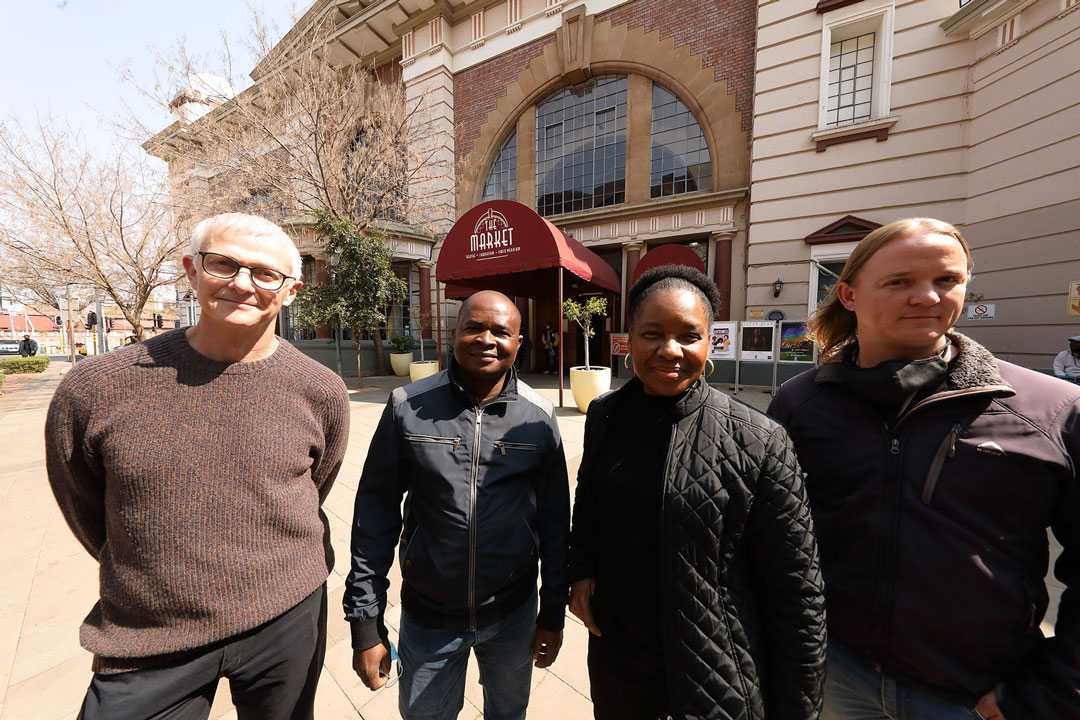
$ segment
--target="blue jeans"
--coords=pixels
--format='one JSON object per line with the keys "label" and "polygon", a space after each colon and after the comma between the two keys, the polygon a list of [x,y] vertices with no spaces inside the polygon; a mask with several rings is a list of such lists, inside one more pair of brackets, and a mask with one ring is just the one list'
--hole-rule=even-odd
{"label": "blue jeans", "polygon": [[979,720],[980,716],[973,709],[936,693],[930,689],[884,673],[835,642],[828,645],[826,682],[824,694],[824,707],[821,720]]}
{"label": "blue jeans", "polygon": [[484,720],[524,720],[529,698],[538,600],[535,592],[529,600],[497,622],[472,632],[426,628],[403,612],[400,629],[399,651],[403,674],[399,683],[399,712],[404,720],[455,720],[463,707],[467,665],[470,649],[476,654],[484,696]]}

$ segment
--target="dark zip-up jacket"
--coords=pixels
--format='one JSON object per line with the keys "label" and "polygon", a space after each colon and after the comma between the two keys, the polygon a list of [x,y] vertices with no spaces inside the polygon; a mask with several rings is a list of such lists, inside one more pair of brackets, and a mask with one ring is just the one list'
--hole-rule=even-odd
{"label": "dark zip-up jacket", "polygon": [[[811,515],[791,441],[774,421],[699,381],[673,408],[674,417],[657,516],[660,541],[660,568],[643,570],[644,582],[658,582],[662,589],[660,623],[669,715],[676,720],[815,720],[820,713],[824,677],[825,621],[823,588]],[[599,543],[597,518],[610,504],[594,483],[598,453],[624,396],[641,386],[637,379],[591,403],[586,420],[586,444],[578,478],[570,555],[570,579],[597,578]]]}
{"label": "dark zip-up jacket", "polygon": [[[1080,718],[1080,608],[1075,589],[1080,581],[1080,495],[1077,472],[1080,455],[1080,387],[998,360],[975,341],[958,334],[950,336],[958,349],[943,388],[914,404],[890,424],[867,402],[841,384],[835,365],[825,364],[782,385],[768,412],[788,429],[807,479],[825,574],[830,637],[889,670],[949,693],[973,706],[978,697],[996,687],[1007,720]],[[1044,639],[1038,628],[1049,603],[1044,580],[1048,567],[1048,526],[1064,547],[1055,574],[1067,588],[1060,603],[1055,638]]]}
{"label": "dark zip-up jacket", "polygon": [[[569,520],[569,492],[563,447],[551,404],[511,373],[500,396],[477,407],[456,380],[454,363],[449,370],[393,391],[371,443],[357,492],[351,543],[352,564],[344,592],[344,612],[351,625],[354,650],[372,648],[385,633],[382,623],[394,547],[400,544],[403,610],[430,627],[470,631],[498,620],[536,592],[538,558],[542,568],[538,625],[547,629],[562,630],[568,593],[565,565]],[[402,516],[402,495],[407,495]]]}

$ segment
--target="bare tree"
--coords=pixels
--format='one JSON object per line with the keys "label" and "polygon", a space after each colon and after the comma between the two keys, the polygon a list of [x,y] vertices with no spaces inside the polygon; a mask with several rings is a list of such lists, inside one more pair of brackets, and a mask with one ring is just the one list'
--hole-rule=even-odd
{"label": "bare tree", "polygon": [[[381,242],[393,248],[395,224],[423,225],[430,199],[408,191],[416,180],[449,171],[434,160],[434,151],[418,151],[431,144],[420,142],[422,106],[407,104],[399,75],[353,62],[333,62],[328,43],[333,30],[332,16],[298,28],[271,50],[265,32],[256,32],[256,43],[267,55],[254,85],[234,95],[220,89],[227,84],[208,81],[181,47],[164,72],[185,88],[171,103],[181,119],[143,145],[147,150],[169,162],[174,188],[180,188],[184,211],[196,214],[234,210],[254,212],[310,228],[325,245],[331,238],[318,236],[319,228],[336,227],[335,237],[352,237],[356,243]],[[367,325],[353,330],[367,332],[373,340],[380,370],[383,356],[379,327],[386,319],[386,297],[373,291]],[[217,76],[232,77],[231,56],[227,44]],[[297,313],[302,318],[327,317],[325,312]],[[354,274],[338,265],[334,273],[340,278]],[[342,257],[372,257],[365,249]],[[378,266],[367,271],[393,274],[389,267]],[[394,286],[389,277],[371,287]],[[304,302],[316,302],[320,295],[309,292]]]}
{"label": "bare tree", "polygon": [[21,287],[53,301],[51,288],[71,284],[98,290],[114,302],[141,341],[143,335],[142,312],[157,289],[174,283],[179,269],[175,259],[184,239],[179,231],[181,220],[167,204],[163,178],[144,162],[125,157],[122,153],[96,157],[71,136],[46,121],[40,121],[30,134],[15,126],[0,126],[0,245],[23,280]]}

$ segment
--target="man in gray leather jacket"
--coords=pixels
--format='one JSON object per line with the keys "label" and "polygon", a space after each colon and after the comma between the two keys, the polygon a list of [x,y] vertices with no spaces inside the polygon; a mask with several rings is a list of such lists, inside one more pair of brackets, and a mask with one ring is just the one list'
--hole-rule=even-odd
{"label": "man in gray leather jacket", "polygon": [[[510,299],[498,292],[480,292],[470,297],[460,310],[450,368],[393,392],[372,441],[358,489],[352,535],[352,565],[344,595],[345,615],[351,624],[355,671],[371,690],[382,687],[390,671],[389,645],[383,619],[393,550],[400,537],[402,617],[399,635],[402,670],[398,705],[403,718],[456,718],[462,706],[469,648],[476,652],[484,691],[485,719],[524,719],[530,688],[531,664],[543,668],[553,663],[560,647],[568,587],[565,568],[569,520],[569,491],[562,443],[551,405],[517,377],[512,367],[520,344],[520,314]],[[536,588],[538,559],[542,567],[539,603]]]}

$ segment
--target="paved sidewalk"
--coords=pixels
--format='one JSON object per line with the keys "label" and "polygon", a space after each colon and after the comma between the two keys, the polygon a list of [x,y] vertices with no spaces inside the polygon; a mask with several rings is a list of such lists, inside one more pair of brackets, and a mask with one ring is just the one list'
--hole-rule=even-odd
{"label": "paved sidewalk", "polygon": [[[4,448],[0,472],[0,720],[69,720],[75,717],[91,676],[89,655],[78,646],[77,628],[97,596],[97,566],[72,536],[54,502],[45,476],[43,432],[47,405],[65,364],[57,362],[46,374],[10,383],[0,401],[0,448]],[[329,582],[328,651],[317,702],[319,720],[350,718],[381,720],[397,718],[396,688],[370,693],[352,671],[349,632],[341,613],[341,598],[349,561],[348,543],[354,496],[370,439],[390,391],[402,382],[389,378],[375,378],[352,390],[352,421],[350,443],[343,469],[325,504],[337,561]],[[586,661],[587,633],[576,619],[568,614],[563,649],[551,670],[534,672],[530,718],[591,719]],[[584,417],[570,406],[557,411],[573,485],[584,441]],[[480,720],[483,698],[475,663],[471,661],[462,718]],[[395,565],[391,573],[390,605],[386,618],[395,642],[399,617],[400,576]],[[221,684],[211,718],[235,718],[226,683]],[[543,394],[555,401],[554,377],[529,377]],[[738,398],[763,409],[770,397],[760,391],[743,391]],[[1057,592],[1053,592],[1052,611],[1056,611]],[[568,391],[565,403],[573,404]]]}

